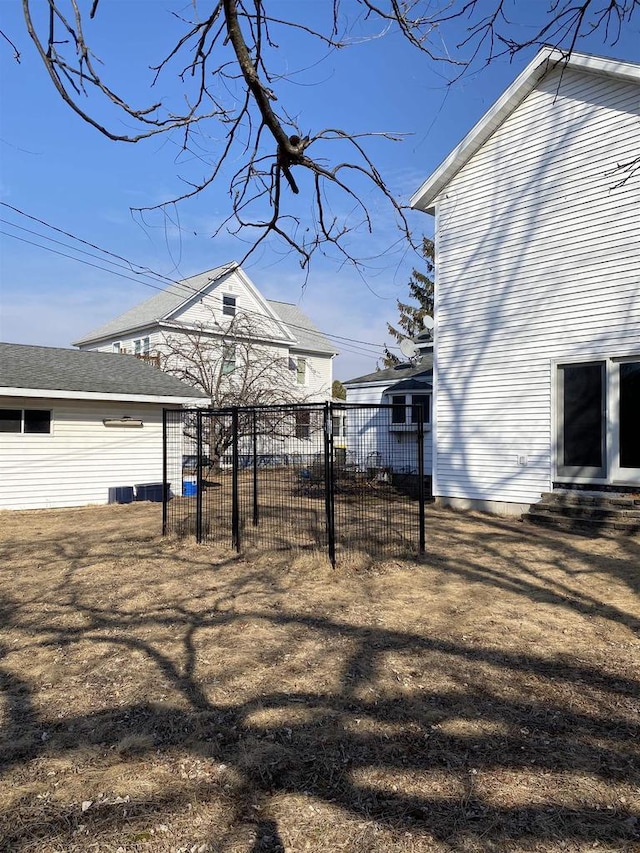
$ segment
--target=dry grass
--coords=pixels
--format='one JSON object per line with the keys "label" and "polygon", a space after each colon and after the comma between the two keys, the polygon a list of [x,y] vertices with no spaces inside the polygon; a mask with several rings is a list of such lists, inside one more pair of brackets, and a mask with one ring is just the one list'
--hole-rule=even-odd
{"label": "dry grass", "polygon": [[636,851],[640,849],[639,709],[640,546],[637,540],[594,540],[537,531],[515,522],[428,508],[428,552],[423,562],[373,562],[361,553],[333,571],[319,556],[263,553],[246,560],[208,547],[159,538],[159,505],[138,504],[76,510],[0,513],[0,687],[0,849],[8,851],[209,851],[219,853],[346,851],[352,853],[486,851]]}

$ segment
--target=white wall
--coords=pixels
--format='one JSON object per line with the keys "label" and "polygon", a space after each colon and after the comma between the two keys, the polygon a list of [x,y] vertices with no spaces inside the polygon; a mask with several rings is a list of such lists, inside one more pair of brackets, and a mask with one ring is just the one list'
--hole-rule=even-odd
{"label": "white wall", "polygon": [[[162,407],[154,404],[106,403],[29,398],[0,397],[0,408],[52,409],[51,435],[0,433],[0,509],[21,509],[74,506],[108,503],[108,487],[162,482]],[[120,417],[125,414],[144,420],[142,428],[104,427],[103,418]]]}
{"label": "white wall", "polygon": [[[408,466],[409,459],[417,465],[416,437],[415,426],[409,423],[404,427],[391,424],[390,410],[374,408],[387,400],[385,392],[394,393],[387,383],[369,383],[353,387],[347,386],[347,404],[372,405],[371,409],[346,411],[346,446],[351,455],[357,457],[356,464],[363,465],[368,455],[380,453],[382,467],[390,467],[397,471]],[[430,424],[425,424],[423,444],[424,471],[425,475],[430,475],[432,470],[432,430]]]}
{"label": "white wall", "polygon": [[436,360],[435,377],[437,452],[434,493],[441,496],[531,504],[551,487],[553,476],[554,360],[640,353],[640,173],[624,181],[617,164],[636,158],[640,146],[639,87],[566,68],[549,76],[539,85],[450,183],[436,203]]}

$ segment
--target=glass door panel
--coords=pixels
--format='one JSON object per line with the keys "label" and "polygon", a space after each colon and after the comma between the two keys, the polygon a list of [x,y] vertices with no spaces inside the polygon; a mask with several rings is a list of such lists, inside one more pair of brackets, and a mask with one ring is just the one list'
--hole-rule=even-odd
{"label": "glass door panel", "polygon": [[605,374],[603,361],[595,363],[563,365],[558,368],[559,393],[558,449],[558,475],[580,478],[601,478],[605,476]]}
{"label": "glass door panel", "polygon": [[619,465],[620,469],[636,469],[640,474],[640,361],[624,362],[619,364]]}

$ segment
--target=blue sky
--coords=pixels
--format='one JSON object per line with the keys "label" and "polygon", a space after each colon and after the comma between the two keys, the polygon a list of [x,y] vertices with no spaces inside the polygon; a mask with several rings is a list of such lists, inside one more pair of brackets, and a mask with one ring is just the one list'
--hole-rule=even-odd
{"label": "blue sky", "polygon": [[[131,207],[152,205],[172,198],[184,188],[183,178],[198,175],[199,164],[182,156],[176,139],[158,137],[135,145],[111,142],[80,120],[58,97],[27,35],[18,0],[0,0],[0,26],[22,53],[18,65],[7,42],[0,41],[0,201],[171,278],[181,278],[241,257],[247,247],[227,235],[211,238],[212,231],[228,211],[227,187],[223,184],[180,206],[171,221],[157,214],[141,220],[130,213]],[[304,127],[399,132],[406,134],[403,143],[375,143],[376,164],[398,198],[405,202],[532,58],[536,49],[472,70],[450,85],[451,71],[410,49],[398,36],[388,35],[324,56],[324,51],[314,54],[309,43],[284,37],[279,44],[280,70],[290,78],[278,84],[278,95]],[[104,268],[105,262],[85,255],[86,264],[42,249],[42,244],[68,255],[70,249],[43,239],[43,234],[71,242],[5,207],[0,211],[0,340],[67,347],[75,339],[157,291]],[[334,376],[343,380],[373,370],[385,339],[385,323],[396,321],[395,299],[406,297],[410,270],[420,261],[401,244],[359,272],[335,261],[315,259],[307,283],[296,258],[270,245],[249,258],[244,268],[266,297],[298,303],[322,330],[339,337]],[[113,0],[102,3],[96,24],[97,48],[114,87],[123,86],[134,101],[146,98],[148,65],[170,45],[174,24],[168,10],[189,7],[188,2]],[[604,45],[598,36],[577,45],[583,51],[640,62],[640,16],[635,16],[616,45]],[[395,240],[392,218],[378,202],[374,202],[375,233],[357,237],[361,254],[372,257]],[[317,20],[330,8],[329,0],[267,0],[283,17],[301,14]],[[464,29],[459,24],[438,35],[443,49],[454,55]],[[432,233],[432,219],[414,212],[409,217],[416,236]],[[168,100],[179,95],[169,75],[159,83],[158,96]],[[546,0],[524,3],[529,14],[545,12]],[[303,178],[299,211],[307,203]],[[353,11],[353,0],[345,0],[345,12]]]}

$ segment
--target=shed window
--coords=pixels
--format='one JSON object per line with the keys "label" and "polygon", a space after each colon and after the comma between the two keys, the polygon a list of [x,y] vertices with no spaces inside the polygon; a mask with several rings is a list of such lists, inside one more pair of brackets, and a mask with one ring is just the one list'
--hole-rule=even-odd
{"label": "shed window", "polygon": [[25,409],[0,409],[0,432],[9,433],[42,434],[49,434],[51,431],[51,410]]}
{"label": "shed window", "polygon": [[236,297],[229,295],[223,295],[223,315],[235,316],[236,312]]}

